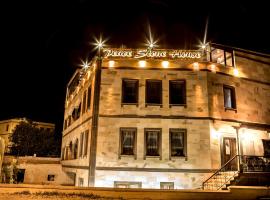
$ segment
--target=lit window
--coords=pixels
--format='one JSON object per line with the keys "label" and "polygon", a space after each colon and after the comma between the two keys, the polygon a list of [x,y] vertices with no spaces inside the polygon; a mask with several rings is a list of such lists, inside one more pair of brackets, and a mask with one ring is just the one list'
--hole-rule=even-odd
{"label": "lit window", "polygon": [[137,104],[138,102],[138,90],[139,80],[133,79],[123,79],[122,82],[122,104]]}
{"label": "lit window", "polygon": [[186,105],[186,84],[185,80],[170,80],[169,83],[169,101],[170,105]]}
{"label": "lit window", "polygon": [[121,128],[120,131],[121,136],[120,137],[120,143],[121,155],[135,155],[135,142],[136,132],[136,128]]}
{"label": "lit window", "polygon": [[186,153],[187,140],[186,135],[186,130],[184,129],[170,129],[170,147],[171,157],[183,157],[187,156]]}
{"label": "lit window", "polygon": [[146,80],[146,104],[159,105],[163,104],[162,103],[162,81],[160,80]]}
{"label": "lit window", "polygon": [[174,189],[174,182],[160,182],[160,189]]}
{"label": "lit window", "polygon": [[161,134],[161,129],[145,129],[145,139],[146,151],[145,155],[148,156],[159,156],[162,154],[160,153],[161,147],[161,138],[160,140]]}
{"label": "lit window", "polygon": [[224,95],[224,107],[228,109],[236,109],[236,103],[235,92],[235,88],[230,86],[224,85],[223,89]]}

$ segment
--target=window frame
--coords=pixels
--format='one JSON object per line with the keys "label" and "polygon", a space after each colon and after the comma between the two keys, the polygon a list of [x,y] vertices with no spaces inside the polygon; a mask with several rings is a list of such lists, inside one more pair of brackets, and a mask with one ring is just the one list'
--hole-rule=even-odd
{"label": "window frame", "polygon": [[[139,102],[139,79],[123,78],[122,79],[122,84],[121,99],[121,106],[126,105],[134,105],[138,106]],[[134,103],[130,103],[124,102],[124,96],[125,96],[124,92],[125,94],[124,89],[124,82],[126,81],[129,82],[127,81],[133,82],[133,81],[135,82],[136,90],[137,90],[136,93],[136,102]]]}
{"label": "window frame", "polygon": [[[223,88],[223,100],[225,112],[227,110],[232,110],[236,112],[237,112],[237,108],[236,97],[236,92],[235,87],[229,85],[225,85],[224,83]],[[232,107],[226,107],[226,102],[225,93],[225,89],[229,89],[231,92],[232,103]]]}
{"label": "window frame", "polygon": [[[159,158],[161,161],[162,157],[162,128],[144,128],[144,159],[149,158]],[[147,132],[150,131],[157,131],[159,132],[158,137],[158,151],[159,155],[155,156],[147,155]]]}
{"label": "window frame", "polygon": [[[185,158],[187,161],[187,129],[177,128],[169,128],[169,159],[171,160],[173,158]],[[181,132],[183,133],[184,141],[184,148],[183,150],[184,156],[172,156],[172,136],[173,132]]]}
{"label": "window frame", "polygon": [[121,185],[126,185],[127,187],[125,188],[132,188],[129,186],[134,185],[138,185],[138,188],[142,188],[142,182],[130,181],[114,181],[114,188],[120,188],[116,186]]}
{"label": "window frame", "polygon": [[[159,79],[146,79],[145,82],[145,107],[150,106],[158,106],[162,107],[163,105],[163,95],[162,91],[163,87],[163,81]],[[161,86],[159,91],[160,93],[160,103],[149,103],[147,102],[149,94],[147,92],[147,87],[148,89],[147,84],[150,82],[159,82]]]}
{"label": "window frame", "polygon": [[[186,80],[184,79],[172,79],[174,80],[169,80],[169,107],[176,106],[184,106],[186,109],[187,105],[187,96],[186,91],[187,93],[186,86]],[[171,84],[174,82],[182,82],[184,85],[184,89],[183,93],[184,103],[182,104],[174,104],[170,102],[172,101],[171,94],[172,94],[171,89]]]}
{"label": "window frame", "polygon": [[[133,158],[137,159],[137,127],[120,127],[119,132],[119,149],[118,153],[119,155],[119,159],[121,159],[121,157],[135,157]],[[135,131],[133,143],[133,155],[130,155],[122,154],[122,146],[123,148],[122,139],[122,131],[124,131],[125,130],[131,130]]]}

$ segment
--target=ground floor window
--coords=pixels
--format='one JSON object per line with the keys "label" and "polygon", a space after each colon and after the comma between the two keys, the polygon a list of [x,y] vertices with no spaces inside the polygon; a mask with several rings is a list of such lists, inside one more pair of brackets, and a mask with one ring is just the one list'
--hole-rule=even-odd
{"label": "ground floor window", "polygon": [[160,182],[160,189],[174,189],[174,182]]}
{"label": "ground floor window", "polygon": [[117,188],[140,188],[142,187],[142,183],[140,182],[133,182],[119,181],[115,181],[114,183],[114,187]]}
{"label": "ground floor window", "polygon": [[47,178],[48,181],[54,181],[55,179],[55,175],[49,174]]}
{"label": "ground floor window", "polygon": [[78,182],[78,186],[81,187],[85,186],[84,185],[84,179],[83,178],[79,178]]}

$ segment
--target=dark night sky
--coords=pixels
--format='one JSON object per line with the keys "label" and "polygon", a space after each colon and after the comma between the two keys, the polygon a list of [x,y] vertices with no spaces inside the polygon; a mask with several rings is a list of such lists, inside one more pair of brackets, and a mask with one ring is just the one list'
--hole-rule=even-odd
{"label": "dark night sky", "polygon": [[16,117],[27,117],[32,119],[56,123],[58,134],[61,133],[63,117],[66,85],[73,72],[80,63],[80,58],[85,58],[92,55],[92,46],[88,44],[93,41],[93,37],[103,33],[104,37],[109,37],[108,44],[117,47],[123,44],[129,47],[140,47],[147,32],[147,25],[150,24],[155,36],[160,38],[160,48],[196,48],[198,40],[202,40],[207,16],[209,16],[208,41],[234,46],[266,53],[270,53],[269,30],[269,22],[270,18],[267,1],[232,1],[215,1],[215,3],[208,3],[204,1],[184,1],[176,0],[172,1],[160,0],[130,0],[122,1],[112,0],[108,1],[100,0],[96,1],[78,0],[67,1],[47,0],[39,0],[37,1],[12,1],[1,7],[6,13],[2,16],[1,31],[1,44],[0,99],[0,119]]}

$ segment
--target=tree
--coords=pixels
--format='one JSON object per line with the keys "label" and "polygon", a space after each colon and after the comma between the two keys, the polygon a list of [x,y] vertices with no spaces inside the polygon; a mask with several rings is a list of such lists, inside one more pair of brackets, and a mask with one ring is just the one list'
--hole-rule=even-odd
{"label": "tree", "polygon": [[22,122],[18,125],[17,125],[12,135],[11,136],[11,142],[12,144],[10,153],[11,155],[20,156],[31,156],[35,154],[37,155],[35,156],[45,157],[47,156],[56,157],[60,156],[60,152],[61,144],[60,138],[55,137],[55,135],[53,132],[45,130],[45,129],[42,130],[38,128],[31,122]]}

